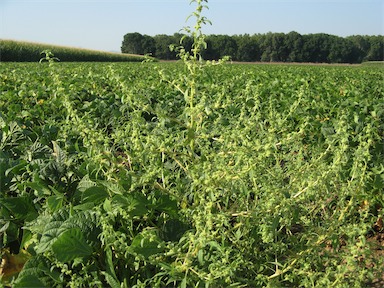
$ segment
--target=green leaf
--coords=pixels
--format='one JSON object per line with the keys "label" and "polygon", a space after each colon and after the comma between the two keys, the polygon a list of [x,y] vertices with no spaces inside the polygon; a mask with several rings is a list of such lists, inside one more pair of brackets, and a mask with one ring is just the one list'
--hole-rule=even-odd
{"label": "green leaf", "polygon": [[96,203],[91,202],[87,202],[87,203],[77,205],[72,208],[76,211],[83,211],[92,210],[94,208],[95,204]]}
{"label": "green leaf", "polygon": [[94,202],[92,203],[98,204],[104,201],[109,195],[107,191],[107,188],[99,182],[97,182],[90,180],[89,175],[85,175],[82,179],[78,185],[77,190],[75,194],[75,198],[82,204],[89,202]]}
{"label": "green leaf", "polygon": [[128,191],[131,186],[132,182],[131,176],[125,171],[120,171],[118,174],[118,182],[121,187],[127,191]]}
{"label": "green leaf", "polygon": [[83,203],[88,202],[93,202],[96,204],[98,204],[104,201],[109,195],[105,188],[106,187],[95,186],[93,187],[91,187],[85,190],[82,195],[82,201]]}
{"label": "green leaf", "polygon": [[101,231],[97,224],[99,220],[96,214],[90,210],[85,211],[79,211],[75,214],[66,220],[60,228],[61,233],[68,230],[68,229],[77,228],[81,230],[87,241],[97,242],[98,237]]}
{"label": "green leaf", "polygon": [[65,153],[60,147],[57,143],[56,141],[52,141],[53,149],[54,152],[53,155],[55,157],[57,164],[57,169],[61,172],[63,172],[66,162],[67,158]]}
{"label": "green leaf", "polygon": [[64,262],[68,262],[73,260],[77,258],[81,258],[90,256],[93,251],[92,247],[87,243],[84,236],[82,232],[79,228],[72,228],[62,233],[52,245],[52,249],[54,254],[59,261]]}
{"label": "green leaf", "polygon": [[[85,211],[78,211],[72,216],[70,216],[68,211],[64,207],[56,212],[49,218],[42,216],[38,217],[33,226],[27,227],[32,231],[34,231],[42,235],[36,249],[36,253],[42,253],[51,249],[53,245],[63,234],[70,230],[78,229],[87,240],[95,243],[100,232],[100,230],[97,225],[98,221],[96,214],[89,210]],[[44,223],[44,227],[40,226]],[[41,221],[38,219],[42,218]]]}
{"label": "green leaf", "polygon": [[148,209],[147,204],[148,206],[149,202],[143,195],[139,194],[135,193],[137,194],[129,194],[124,196],[120,195],[115,195],[112,200],[112,204],[118,206],[119,206],[125,209],[133,216],[143,216],[147,214],[148,213]]}
{"label": "green leaf", "polygon": [[36,191],[37,194],[41,197],[48,196],[52,194],[52,191],[43,183],[39,181],[39,179],[36,181],[32,182],[28,182],[24,185]]}
{"label": "green leaf", "polygon": [[42,253],[48,250],[54,242],[58,237],[60,233],[60,228],[64,222],[65,221],[53,221],[46,224],[44,231],[42,235],[39,243],[36,248],[36,252],[38,253]]}
{"label": "green leaf", "polygon": [[21,174],[21,171],[28,165],[27,161],[23,160],[21,161],[16,163],[19,163],[14,166],[13,166],[5,171],[5,177],[7,177],[12,174],[17,175],[17,174]]}
{"label": "green leaf", "polygon": [[106,272],[111,276],[117,281],[117,277],[115,273],[115,267],[113,263],[113,254],[111,248],[108,247],[106,251]]}
{"label": "green leaf", "polygon": [[143,256],[147,259],[150,256],[161,252],[164,250],[161,239],[156,235],[155,231],[151,230],[145,230],[136,236],[133,240],[131,244],[130,248],[134,253],[139,254]]}
{"label": "green leaf", "polygon": [[0,199],[0,205],[6,208],[15,218],[15,219],[22,220],[31,221],[35,219],[38,215],[37,211],[36,210],[30,197],[15,197],[11,198],[6,198]]}
{"label": "green leaf", "polygon": [[198,257],[199,264],[203,266],[205,261],[204,260],[204,250],[202,249],[201,248],[198,252],[197,257],[198,255],[197,259]]}
{"label": "green leaf", "polygon": [[28,287],[32,288],[36,287],[39,288],[48,287],[44,285],[37,276],[33,275],[27,275],[23,277],[22,277],[15,282],[13,287],[18,288],[23,288]]}
{"label": "green leaf", "polygon": [[103,209],[107,212],[112,212],[113,209],[112,208],[111,201],[109,199],[105,199],[104,203],[103,204]]}
{"label": "green leaf", "polygon": [[29,230],[25,229],[23,229],[22,239],[20,244],[20,248],[26,248],[27,243],[32,239],[32,234]]}
{"label": "green leaf", "polygon": [[170,215],[176,217],[177,217],[178,213],[178,204],[176,200],[170,199],[172,198],[168,195],[164,194],[159,194],[161,195],[155,195],[157,196],[156,203],[154,203],[154,208],[159,211],[165,212]]}
{"label": "green leaf", "polygon": [[167,221],[166,221],[163,226],[161,230],[161,237],[166,241],[172,241],[174,242],[179,241],[182,236],[188,228],[188,226],[182,222],[177,219],[171,219]]}
{"label": "green leaf", "polygon": [[47,198],[47,203],[48,207],[51,212],[55,212],[62,208],[64,199],[64,195],[54,195]]}
{"label": "green leaf", "polygon": [[51,270],[51,264],[49,260],[42,256],[38,255],[31,258],[26,262],[23,268],[20,272],[15,282],[13,287],[53,287],[60,286],[54,284],[60,284],[62,281],[62,279],[59,272],[55,270]]}
{"label": "green leaf", "polygon": [[96,186],[96,182],[95,182],[90,179],[88,174],[81,179],[81,180],[77,186],[77,190],[81,192],[83,192],[92,187]]}
{"label": "green leaf", "polygon": [[187,276],[185,276],[182,281],[180,285],[181,288],[186,288],[187,286]]}
{"label": "green leaf", "polygon": [[[5,175],[5,172],[9,167],[10,160],[7,154],[0,150],[0,191],[4,191],[6,186],[10,180],[10,178]],[[1,142],[1,136],[0,138],[0,144]],[[2,135],[0,132],[0,136]]]}
{"label": "green leaf", "polygon": [[107,284],[108,282],[109,287],[114,288],[121,288],[121,286],[118,280],[114,277],[108,273],[103,271],[104,272],[101,272],[105,277]]}

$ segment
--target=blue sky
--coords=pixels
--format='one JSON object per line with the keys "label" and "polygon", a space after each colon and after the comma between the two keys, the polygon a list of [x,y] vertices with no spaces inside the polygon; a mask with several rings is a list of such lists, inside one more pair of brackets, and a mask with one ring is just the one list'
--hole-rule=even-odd
{"label": "blue sky", "polygon": [[[190,23],[185,22],[188,15],[194,11],[194,4],[189,5],[190,0],[170,0],[166,1],[156,0],[0,0],[0,38],[38,42],[85,48],[109,51],[119,51],[124,34],[132,32],[137,32],[150,35],[165,34],[171,35]],[[230,35],[247,33],[252,34],[258,33],[295,31],[301,34],[318,33],[326,33],[340,36],[359,35],[384,35],[384,0],[231,0],[209,0],[209,10],[205,11],[205,15],[211,20],[213,25],[204,27],[203,31],[208,34],[225,34]]]}

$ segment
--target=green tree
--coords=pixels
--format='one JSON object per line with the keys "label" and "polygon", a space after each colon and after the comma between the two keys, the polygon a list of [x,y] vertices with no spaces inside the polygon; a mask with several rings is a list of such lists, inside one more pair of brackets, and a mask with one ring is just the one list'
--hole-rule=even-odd
{"label": "green tree", "polygon": [[340,37],[334,36],[333,36],[329,38],[331,39],[330,49],[328,57],[328,61],[332,63],[351,63],[355,62],[353,58],[354,51],[353,47],[353,43],[349,40]]}
{"label": "green tree", "polygon": [[384,36],[368,36],[367,39],[370,45],[369,49],[364,60],[369,61],[383,61],[384,59]]}
{"label": "green tree", "polygon": [[292,62],[301,62],[303,59],[303,53],[302,55],[303,49],[303,40],[302,35],[296,32],[292,31],[287,34],[285,38],[285,44],[289,53],[287,59],[287,61]]}
{"label": "green tree", "polygon": [[168,60],[176,60],[177,58],[176,51],[171,51],[170,49],[170,45],[179,45],[182,38],[183,38],[183,45],[186,50],[187,51],[191,51],[192,44],[193,40],[187,35],[185,35],[180,33],[176,33],[171,36],[171,35],[160,34],[153,37],[155,44],[155,51],[156,51],[153,56],[154,56],[159,59]]}
{"label": "green tree", "polygon": [[171,60],[176,59],[176,54],[174,51],[170,51],[169,46],[169,45],[174,44],[175,44],[174,39],[173,37],[168,35],[162,34],[154,36],[155,46],[156,47],[154,57],[161,59],[167,60]]}
{"label": "green tree", "polygon": [[286,44],[286,35],[283,33],[274,33],[272,39],[272,43],[273,51],[275,51],[275,60],[273,61],[277,61],[286,62],[288,58],[289,52],[289,48]]}
{"label": "green tree", "polygon": [[234,57],[234,60],[239,61],[249,62],[256,61],[260,59],[259,46],[255,37],[252,37],[248,34],[243,34],[245,35],[240,35],[234,36],[237,46],[237,50],[236,57]]}
{"label": "green tree", "polygon": [[303,49],[304,61],[307,62],[322,63],[326,63],[330,61],[328,57],[330,52],[330,35],[322,33],[318,33],[316,34],[312,34],[304,35],[304,42]]}
{"label": "green tree", "polygon": [[353,46],[353,54],[352,58],[354,63],[361,63],[367,55],[367,50],[368,52],[370,48],[370,44],[366,36],[358,35],[354,35],[346,38],[346,39],[350,41]]}
{"label": "green tree", "polygon": [[[332,35],[322,33],[302,35],[294,31],[287,33],[277,33],[255,34],[251,36],[249,34],[229,36],[227,35],[211,35],[205,37],[205,42],[207,46],[201,53],[202,58],[208,60],[217,60],[225,56],[229,56],[236,61],[259,61],[274,62],[278,61],[285,62],[308,62],[341,63],[360,63],[363,61],[377,61],[384,60],[384,36],[363,36],[357,35],[344,38]],[[190,36],[179,33],[171,35],[160,34],[153,37],[146,35],[142,35],[138,32],[125,34],[122,46],[122,53],[145,54],[150,53],[159,59],[172,60],[176,59],[176,52],[169,49],[170,44],[179,45],[181,40],[186,51],[192,52],[192,46],[193,40]]]}
{"label": "green tree", "polygon": [[229,56],[233,59],[235,59],[237,54],[237,45],[236,41],[233,36],[223,35],[211,35],[206,38],[207,48],[207,50],[203,54],[203,58],[209,60],[217,60],[224,57],[225,56]]}
{"label": "green tree", "polygon": [[262,52],[261,57],[261,61],[265,62],[269,62],[276,61],[276,54],[273,49],[273,46],[272,41],[273,43],[272,36],[273,38],[273,33],[269,32],[266,34],[260,35],[259,39]]}
{"label": "green tree", "polygon": [[143,35],[142,46],[142,53],[139,53],[144,55],[147,54],[155,54],[156,50],[155,47],[155,43],[154,38],[148,35]]}
{"label": "green tree", "polygon": [[142,55],[150,53],[155,55],[155,41],[152,37],[147,35],[143,35],[137,32],[133,33],[127,33],[124,37],[122,44],[121,51],[122,53],[137,54],[142,54]]}

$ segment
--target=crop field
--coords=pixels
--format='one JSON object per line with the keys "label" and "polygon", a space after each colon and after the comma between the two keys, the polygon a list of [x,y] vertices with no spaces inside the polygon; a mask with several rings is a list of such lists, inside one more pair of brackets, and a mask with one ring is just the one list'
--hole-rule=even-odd
{"label": "crop field", "polygon": [[383,70],[380,66],[239,65],[235,64],[186,66],[181,63],[0,63],[0,244],[2,285],[16,287],[374,287],[383,286],[384,101]]}
{"label": "crop field", "polygon": [[101,51],[62,46],[39,43],[20,41],[8,40],[0,39],[0,62],[38,62],[42,58],[41,51],[53,51],[58,60],[68,62],[68,61],[73,62],[79,61],[83,62],[87,61],[108,62],[142,62],[146,57],[139,55],[125,54],[119,53],[105,52]]}

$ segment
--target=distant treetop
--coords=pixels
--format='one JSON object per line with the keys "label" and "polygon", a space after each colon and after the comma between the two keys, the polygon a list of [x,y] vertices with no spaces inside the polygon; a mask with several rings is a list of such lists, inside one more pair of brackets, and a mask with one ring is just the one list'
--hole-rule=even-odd
{"label": "distant treetop", "polygon": [[[367,61],[384,61],[384,35],[375,36],[357,35],[346,37],[341,37],[322,33],[302,35],[293,31],[288,33],[276,33],[256,34],[252,35],[246,34],[229,36],[227,35],[208,35],[206,38],[207,48],[202,54],[203,58],[207,60],[217,60],[225,56],[230,56],[233,61],[252,62],[260,61],[267,62],[303,62],[326,63],[359,63]],[[183,35],[179,33],[172,35],[162,35],[151,36],[145,35],[135,32],[124,35],[121,50],[124,53],[141,54],[150,54],[158,59],[169,60],[176,60],[176,53],[169,50],[169,44],[178,44]],[[186,49],[190,49],[192,40],[187,38],[183,43]]]}

